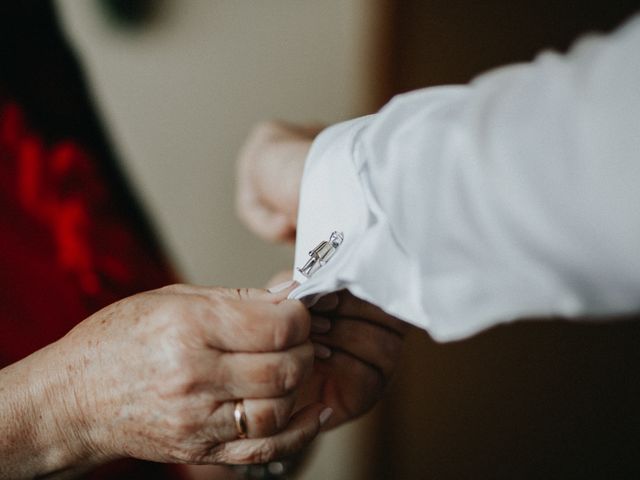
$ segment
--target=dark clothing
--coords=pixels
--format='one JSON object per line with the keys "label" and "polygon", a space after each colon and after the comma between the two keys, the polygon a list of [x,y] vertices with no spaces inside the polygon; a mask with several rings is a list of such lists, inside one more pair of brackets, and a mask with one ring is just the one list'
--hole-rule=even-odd
{"label": "dark clothing", "polygon": [[[99,309],[126,296],[173,282],[175,278],[136,202],[120,172],[89,100],[81,72],[58,27],[51,3],[39,0],[0,3],[0,367],[13,363],[61,337],[75,325]],[[179,471],[173,467],[129,460],[113,463],[90,474],[87,478],[179,478]]]}

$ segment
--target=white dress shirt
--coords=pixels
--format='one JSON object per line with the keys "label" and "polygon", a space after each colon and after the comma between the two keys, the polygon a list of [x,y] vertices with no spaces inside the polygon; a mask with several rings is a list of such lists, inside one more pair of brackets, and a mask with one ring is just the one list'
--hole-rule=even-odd
{"label": "white dress shirt", "polygon": [[398,96],[377,114],[336,125],[326,130],[315,140],[307,160],[302,183],[295,264],[298,268],[308,260],[308,251],[336,230],[344,232],[344,241],[332,259],[308,280],[298,273],[296,279],[304,282],[291,296],[312,300],[320,294],[344,288],[393,315],[427,330],[435,339],[443,341],[463,338],[496,324],[526,316],[570,316],[640,311],[640,15],[611,35],[584,37],[566,56],[546,51],[533,62],[508,66],[486,73],[467,85],[429,88]]}

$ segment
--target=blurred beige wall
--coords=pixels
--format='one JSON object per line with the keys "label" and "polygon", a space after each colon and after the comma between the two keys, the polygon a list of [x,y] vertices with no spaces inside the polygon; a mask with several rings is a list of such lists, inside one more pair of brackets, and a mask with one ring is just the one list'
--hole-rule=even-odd
{"label": "blurred beige wall", "polygon": [[278,268],[289,266],[290,251],[265,246],[242,228],[234,215],[233,186],[235,156],[250,127],[261,119],[276,118],[299,122],[333,122],[371,111],[376,93],[376,56],[372,46],[379,30],[375,0],[279,0],[266,2],[246,0],[164,0],[158,18],[140,31],[119,30],[106,23],[95,1],[59,0],[64,24],[87,69],[95,97],[128,172],[187,280],[207,284],[260,285]]}
{"label": "blurred beige wall", "polygon": [[[382,94],[380,35],[385,31],[384,0],[280,0],[262,1],[240,0],[163,0],[158,17],[139,31],[119,30],[107,22],[95,1],[58,0],[63,24],[86,69],[95,98],[126,171],[186,281],[202,284],[221,284],[237,286],[261,286],[275,271],[290,267],[292,252],[287,248],[266,245],[247,232],[236,219],[233,205],[235,156],[250,128],[261,119],[276,118],[297,122],[333,122],[372,111]],[[363,479],[368,439],[357,425],[337,430],[324,440],[304,478]]]}

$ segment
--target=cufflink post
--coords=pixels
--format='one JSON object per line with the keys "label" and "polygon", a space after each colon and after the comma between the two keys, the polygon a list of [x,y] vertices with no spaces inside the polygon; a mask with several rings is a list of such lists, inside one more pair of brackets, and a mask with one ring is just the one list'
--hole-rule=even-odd
{"label": "cufflink post", "polygon": [[326,264],[335,253],[344,240],[344,233],[337,231],[332,232],[328,241],[322,241],[313,249],[309,253],[310,259],[306,262],[304,266],[296,269],[305,277],[309,278],[320,268]]}

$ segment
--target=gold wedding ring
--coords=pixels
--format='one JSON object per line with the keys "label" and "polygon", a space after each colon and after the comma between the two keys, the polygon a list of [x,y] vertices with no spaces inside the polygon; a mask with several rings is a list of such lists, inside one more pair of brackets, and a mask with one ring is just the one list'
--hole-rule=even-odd
{"label": "gold wedding ring", "polygon": [[234,417],[236,429],[238,434],[238,438],[243,439],[247,437],[247,419],[243,401],[239,400],[235,402],[234,413]]}

